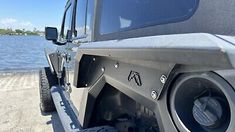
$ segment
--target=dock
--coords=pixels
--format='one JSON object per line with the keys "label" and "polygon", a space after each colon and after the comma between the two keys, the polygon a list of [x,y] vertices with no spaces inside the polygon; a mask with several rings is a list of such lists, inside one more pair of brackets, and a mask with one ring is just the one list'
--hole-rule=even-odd
{"label": "dock", "polygon": [[39,78],[38,71],[32,71],[30,72],[14,72],[0,73],[0,103],[1,107],[0,108],[0,131],[3,132],[54,132],[52,131],[59,132],[63,132],[63,128],[62,128],[60,120],[56,112],[50,113],[41,113],[39,106],[39,83],[38,85]]}

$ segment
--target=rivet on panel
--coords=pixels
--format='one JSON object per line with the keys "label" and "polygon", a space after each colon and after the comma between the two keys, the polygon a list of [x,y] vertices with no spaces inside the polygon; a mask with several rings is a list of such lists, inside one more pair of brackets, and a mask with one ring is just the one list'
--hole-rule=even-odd
{"label": "rivet on panel", "polygon": [[104,66],[102,69],[101,67],[101,71],[104,72],[105,70]]}
{"label": "rivet on panel", "polygon": [[164,75],[163,74],[160,78],[160,82],[163,84],[165,84],[167,79],[168,78]]}
{"label": "rivet on panel", "polygon": [[119,66],[119,63],[117,63],[113,66],[116,68],[120,67]]}
{"label": "rivet on panel", "polygon": [[154,99],[156,99],[158,95],[156,91],[152,91],[151,94],[152,99],[156,100]]}

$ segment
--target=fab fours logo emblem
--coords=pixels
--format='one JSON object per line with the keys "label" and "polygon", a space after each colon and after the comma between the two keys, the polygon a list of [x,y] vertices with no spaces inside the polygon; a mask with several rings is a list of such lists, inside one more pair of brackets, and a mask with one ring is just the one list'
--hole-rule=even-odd
{"label": "fab fours logo emblem", "polygon": [[128,81],[130,82],[134,82],[137,84],[135,85],[142,86],[142,83],[141,78],[139,73],[135,71],[131,71],[128,77]]}

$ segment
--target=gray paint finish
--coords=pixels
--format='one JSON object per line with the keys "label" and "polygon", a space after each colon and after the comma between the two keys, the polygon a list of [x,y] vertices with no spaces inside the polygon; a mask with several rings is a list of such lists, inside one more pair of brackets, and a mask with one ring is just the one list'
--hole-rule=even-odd
{"label": "gray paint finish", "polygon": [[[204,65],[212,67],[231,68],[235,67],[235,64],[231,61],[234,59],[234,55],[235,47],[232,42],[225,41],[222,39],[214,35],[201,33],[196,33],[192,34],[167,35],[144,37],[138,38],[134,38],[122,40],[113,40],[101,42],[93,42],[81,45],[78,49],[77,59],[84,54],[112,57],[117,58],[121,58],[125,59],[126,58],[136,60],[158,61],[165,62],[171,62],[179,64],[196,65]],[[229,39],[234,39],[233,37]]]}

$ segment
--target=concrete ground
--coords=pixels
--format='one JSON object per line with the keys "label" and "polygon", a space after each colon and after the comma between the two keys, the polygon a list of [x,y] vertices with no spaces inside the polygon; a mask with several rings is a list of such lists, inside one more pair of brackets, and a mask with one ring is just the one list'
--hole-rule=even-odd
{"label": "concrete ground", "polygon": [[53,131],[58,132],[62,132],[64,131],[61,125],[60,120],[56,112],[46,114],[41,112],[39,106],[39,99],[38,72],[30,72],[26,73],[0,73],[0,132],[51,132]]}

